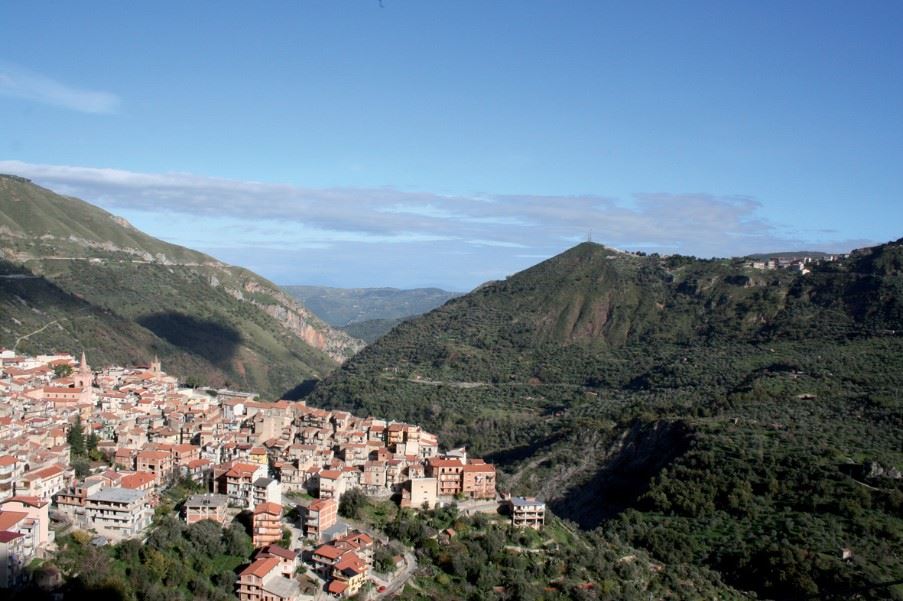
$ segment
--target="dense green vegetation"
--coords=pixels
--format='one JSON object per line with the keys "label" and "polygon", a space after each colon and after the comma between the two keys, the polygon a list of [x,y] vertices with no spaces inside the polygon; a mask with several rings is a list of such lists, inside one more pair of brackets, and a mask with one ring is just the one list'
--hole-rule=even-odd
{"label": "dense green vegetation", "polygon": [[405,319],[403,318],[397,318],[393,319],[372,319],[359,322],[354,322],[339,328],[351,336],[369,343],[375,342],[379,338],[387,333]]}
{"label": "dense green vegetation", "polygon": [[303,379],[322,377],[336,366],[336,359],[354,352],[362,344],[325,325],[269,282],[245,270],[222,264],[206,255],[154,239],[108,213],[79,200],[58,195],[20,179],[0,175],[0,339],[0,345],[35,354],[55,350],[74,352],[84,349],[94,364],[145,364],[158,354],[168,371],[180,377],[212,385],[229,385],[276,397]]}
{"label": "dense green vegetation", "polygon": [[[57,542],[60,550],[53,559],[33,568],[34,578],[26,589],[14,592],[8,590],[5,598],[28,600],[50,599],[52,594],[62,592],[66,598],[119,601],[140,600],[152,601],[233,600],[237,570],[248,561],[252,548],[251,539],[242,526],[235,524],[225,529],[215,522],[203,521],[187,526],[172,515],[157,519],[156,526],[143,544],[137,540],[128,540],[113,546],[95,546],[89,533],[77,531],[59,538]],[[68,575],[62,589],[41,588],[46,575],[59,570]]]}
{"label": "dense green vegetation", "polygon": [[[841,595],[853,589],[866,599],[903,598],[903,588],[883,585],[903,579],[902,480],[891,477],[903,464],[903,337],[903,245],[899,242],[856,254],[841,262],[817,264],[811,273],[751,270],[742,261],[625,255],[588,243],[501,282],[491,283],[424,316],[399,325],[316,388],[308,402],[417,422],[439,433],[446,445],[466,444],[502,468],[501,487],[546,496],[554,510],[605,541],[621,541],[644,549],[671,568],[715,568],[729,584],[767,598]],[[845,547],[853,557],[841,559]]]}
{"label": "dense green vegetation", "polygon": [[[713,571],[693,567],[659,564],[646,554],[599,533],[581,534],[553,518],[542,531],[511,528],[508,517],[495,514],[463,515],[455,505],[428,511],[401,510],[389,502],[357,499],[358,514],[392,538],[415,550],[419,567],[401,599],[461,600],[466,599],[558,600],[569,599],[587,600],[710,599],[741,599],[745,596],[725,585]],[[383,546],[375,554],[375,560],[384,553],[389,561],[394,550]]]}
{"label": "dense green vegetation", "polygon": [[426,313],[460,294],[434,288],[426,288],[402,290],[394,288],[333,288],[329,287],[293,285],[282,287],[288,294],[297,299],[327,323],[333,326],[342,327],[371,320],[397,320]]}

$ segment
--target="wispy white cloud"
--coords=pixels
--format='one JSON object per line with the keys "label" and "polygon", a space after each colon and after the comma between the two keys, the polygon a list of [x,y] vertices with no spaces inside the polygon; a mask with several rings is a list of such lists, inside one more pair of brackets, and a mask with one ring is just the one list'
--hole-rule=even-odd
{"label": "wispy white cloud", "polygon": [[0,95],[24,99],[81,112],[99,114],[116,112],[121,100],[117,95],[107,92],[82,89],[65,84],[40,74],[6,63],[0,62]]}
{"label": "wispy white cloud", "polygon": [[527,248],[526,244],[497,240],[471,239],[473,240],[467,240],[466,243],[476,246],[487,246],[505,248]]}
{"label": "wispy white cloud", "polygon": [[[226,253],[224,258],[265,256],[271,277],[290,282],[288,274],[305,268],[320,276],[306,281],[337,282],[326,266],[316,266],[315,256],[334,266],[384,276],[395,266],[395,276],[417,285],[433,284],[438,273],[454,273],[456,290],[480,282],[489,271],[500,277],[585,239],[591,231],[593,240],[619,248],[707,256],[728,256],[787,249],[846,250],[872,241],[837,240],[823,232],[793,232],[762,217],[760,201],[746,196],[720,196],[702,193],[640,193],[624,201],[600,196],[551,196],[529,195],[457,196],[383,188],[320,188],[223,179],[180,173],[153,174],[111,169],[36,164],[0,160],[0,171],[22,175],[61,193],[77,196],[124,216],[153,235],[163,235],[184,245]],[[399,278],[381,285],[406,285]],[[299,248],[309,251],[301,258]],[[285,263],[277,269],[281,255]]]}

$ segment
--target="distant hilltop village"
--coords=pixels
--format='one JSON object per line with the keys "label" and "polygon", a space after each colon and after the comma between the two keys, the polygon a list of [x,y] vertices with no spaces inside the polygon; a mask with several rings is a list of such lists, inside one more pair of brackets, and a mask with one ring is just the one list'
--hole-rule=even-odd
{"label": "distant hilltop village", "polygon": [[747,262],[747,266],[759,270],[774,270],[778,269],[795,270],[799,271],[803,274],[811,273],[810,266],[818,263],[827,262],[835,262],[844,259],[850,255],[845,254],[831,254],[814,256],[802,255],[767,257],[758,257]]}
{"label": "distant hilltop village", "polygon": [[[256,548],[268,547],[282,538],[283,493],[305,493],[319,497],[304,510],[303,534],[314,545],[332,541],[314,549],[313,558],[325,579],[338,579],[329,592],[347,595],[356,593],[370,558],[352,533],[335,531],[337,508],[343,493],[356,489],[370,496],[398,496],[403,507],[433,507],[456,500],[496,500],[496,469],[462,449],[440,453],[437,437],[418,426],[308,407],[302,402],[259,402],[253,393],[180,387],[177,379],[166,374],[157,358],[146,367],[91,369],[83,353],[78,361],[70,354],[24,356],[0,348],[0,566],[0,587],[16,586],[24,576],[25,564],[54,550],[50,513],[94,534],[102,544],[142,536],[150,525],[161,491],[179,479],[189,479],[209,492],[189,498],[182,513],[188,523],[210,518],[225,525],[240,511],[253,512],[253,541]],[[274,596],[259,584],[282,569],[271,553],[258,558],[238,580],[240,599],[290,599],[294,596]],[[286,592],[287,583],[273,580],[275,590]]]}

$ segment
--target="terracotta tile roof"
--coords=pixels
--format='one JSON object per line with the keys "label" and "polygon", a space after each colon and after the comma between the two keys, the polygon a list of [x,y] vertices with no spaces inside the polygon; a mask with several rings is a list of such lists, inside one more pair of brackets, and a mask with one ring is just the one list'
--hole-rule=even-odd
{"label": "terracotta tile roof", "polygon": [[38,470],[31,472],[26,475],[32,478],[36,477],[45,479],[54,477],[63,473],[63,471],[58,465],[53,465],[48,467]]}
{"label": "terracotta tile roof", "polygon": [[340,571],[344,571],[348,569],[351,569],[358,573],[362,573],[366,571],[366,565],[364,562],[355,552],[351,551],[344,554],[334,567]]}
{"label": "terracotta tile roof", "polygon": [[282,515],[282,506],[278,504],[270,502],[266,502],[257,505],[254,510],[254,515],[266,514],[280,516]]}
{"label": "terracotta tile roof", "polygon": [[470,465],[466,465],[463,467],[463,471],[469,473],[495,473],[495,467],[489,464],[485,464]]}
{"label": "terracotta tile roof", "polygon": [[279,566],[280,560],[275,557],[268,557],[255,560],[255,561],[241,572],[239,576],[246,576],[248,575],[263,578]]}
{"label": "terracotta tile roof", "polygon": [[128,489],[138,489],[151,483],[155,482],[155,477],[152,473],[140,471],[133,474],[126,476],[121,479],[121,487]]}
{"label": "terracotta tile roof", "polygon": [[50,503],[48,501],[44,501],[37,497],[33,496],[28,496],[18,495],[7,499],[0,503],[0,506],[10,503],[16,502],[38,508],[44,507]]}
{"label": "terracotta tile roof", "polygon": [[148,450],[146,451],[140,451],[137,456],[138,460],[166,460],[170,458],[170,453],[165,451],[155,450]]}
{"label": "terracotta tile roof", "polygon": [[0,511],[0,531],[5,530],[9,530],[22,520],[28,517],[27,512],[5,511]]}
{"label": "terracotta tile roof", "polygon": [[343,551],[331,545],[327,544],[321,546],[314,550],[314,555],[320,556],[330,560],[335,560],[342,556]]}
{"label": "terracotta tile roof", "polygon": [[463,465],[459,459],[443,459],[433,457],[435,458],[430,458],[429,463],[432,467],[463,467]]}
{"label": "terracotta tile roof", "polygon": [[226,474],[227,477],[251,477],[262,466],[259,464],[255,464],[235,463]]}
{"label": "terracotta tile roof", "polygon": [[373,539],[368,534],[360,532],[356,532],[342,537],[342,539],[355,544],[359,546],[365,546],[369,545],[373,543]]}
{"label": "terracotta tile roof", "polygon": [[262,552],[273,556],[283,558],[283,559],[294,560],[298,554],[294,551],[286,549],[278,545],[272,544],[264,548]]}
{"label": "terracotta tile roof", "polygon": [[318,512],[325,509],[331,505],[337,505],[336,499],[319,499],[311,503],[307,511],[314,511]]}

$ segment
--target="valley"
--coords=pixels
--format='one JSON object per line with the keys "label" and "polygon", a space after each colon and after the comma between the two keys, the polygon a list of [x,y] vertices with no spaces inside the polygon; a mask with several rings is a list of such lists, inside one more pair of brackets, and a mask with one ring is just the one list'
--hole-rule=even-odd
{"label": "valley", "polygon": [[[598,549],[620,544],[669,571],[685,569],[700,586],[777,599],[785,595],[841,595],[854,590],[864,599],[886,599],[903,568],[897,549],[903,541],[903,497],[900,388],[903,383],[903,241],[862,249],[845,256],[713,259],[628,253],[586,242],[524,271],[441,302],[431,291],[422,316],[376,317],[393,328],[366,345],[331,327],[266,280],[190,250],[154,241],[103,212],[15,179],[0,178],[6,192],[4,222],[36,235],[2,234],[0,342],[20,353],[81,345],[100,361],[138,364],[157,353],[188,383],[249,389],[271,398],[301,398],[311,406],[417,424],[437,434],[449,449],[464,446],[496,467],[502,494],[540,496],[562,526]],[[447,573],[463,577],[437,553],[419,557]],[[385,313],[401,291],[379,291],[377,306]],[[432,594],[452,598],[462,580]],[[370,292],[347,292],[352,309]],[[67,218],[50,218],[62,202]],[[22,212],[26,197],[39,212]],[[397,534],[416,544],[417,536]]]}

